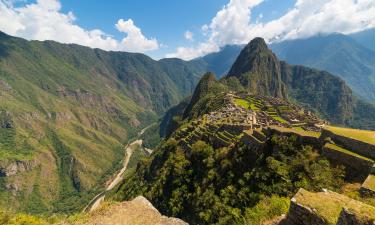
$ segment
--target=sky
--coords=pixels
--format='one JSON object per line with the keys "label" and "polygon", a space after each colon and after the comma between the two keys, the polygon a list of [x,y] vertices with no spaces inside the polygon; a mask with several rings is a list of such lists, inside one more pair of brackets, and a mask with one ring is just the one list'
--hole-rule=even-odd
{"label": "sky", "polygon": [[160,0],[156,1],[144,0],[108,0],[104,1],[78,0],[0,0],[0,30],[8,34],[30,40],[53,40],[64,43],[73,43],[106,50],[136,52],[144,53],[155,59],[167,57],[176,57],[188,60],[218,51],[224,46],[230,44],[245,44],[255,37],[263,37],[268,43],[299,38],[305,38],[319,34],[327,34],[337,32],[346,34],[356,32],[375,27],[375,0],[191,0],[187,1],[177,0]]}

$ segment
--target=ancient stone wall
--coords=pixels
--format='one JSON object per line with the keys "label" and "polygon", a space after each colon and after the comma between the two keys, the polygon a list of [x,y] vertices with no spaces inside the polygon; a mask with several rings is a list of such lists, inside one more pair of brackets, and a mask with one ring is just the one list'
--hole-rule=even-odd
{"label": "ancient stone wall", "polygon": [[277,135],[286,136],[291,137],[289,136],[295,135],[297,138],[297,143],[298,143],[302,145],[310,145],[318,149],[320,149],[321,148],[323,144],[322,140],[317,137],[309,136],[305,136],[300,134],[296,132],[282,131],[275,129],[274,129],[270,127],[266,127],[268,128],[263,128],[263,132],[268,135],[277,134]]}
{"label": "ancient stone wall", "polygon": [[347,137],[339,135],[336,134],[328,130],[322,129],[322,134],[320,138],[322,140],[326,139],[328,137],[332,139],[335,143],[361,155],[365,156],[369,158],[375,159],[375,145],[373,145],[357,140]]}
{"label": "ancient stone wall", "polygon": [[322,155],[329,159],[330,160],[336,163],[339,163],[356,170],[363,172],[365,174],[369,174],[372,169],[373,163],[367,160],[354,156],[335,150],[330,148],[326,146],[325,145],[322,149]]}
{"label": "ancient stone wall", "polygon": [[286,218],[285,224],[292,225],[329,225],[318,215],[317,215],[315,211],[307,207],[297,203],[293,198],[290,205],[289,211]]}
{"label": "ancient stone wall", "polygon": [[374,225],[375,223],[375,221],[369,219],[364,217],[359,217],[358,214],[355,213],[350,211],[350,210],[344,208],[341,212],[338,220],[337,225]]}

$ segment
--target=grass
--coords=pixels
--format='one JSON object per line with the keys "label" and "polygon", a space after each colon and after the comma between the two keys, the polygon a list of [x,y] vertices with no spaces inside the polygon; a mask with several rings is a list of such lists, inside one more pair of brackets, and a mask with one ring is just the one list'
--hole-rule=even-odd
{"label": "grass", "polygon": [[326,129],[336,134],[344,136],[355,139],[361,141],[371,144],[375,145],[375,131],[364,130],[345,128],[329,126],[325,126],[325,130]]}
{"label": "grass", "polygon": [[311,131],[307,131],[299,127],[300,128],[289,128],[274,126],[269,126],[273,129],[275,129],[281,132],[291,132],[297,134],[297,135],[306,136],[314,137],[318,138],[320,135],[320,133],[318,132]]}
{"label": "grass", "polygon": [[250,103],[247,101],[243,99],[235,99],[235,104],[237,104],[237,105],[242,107],[246,109],[248,109],[250,107]]}
{"label": "grass", "polygon": [[281,123],[285,124],[289,123],[287,121],[282,118],[278,116],[272,115],[270,115],[273,119]]}
{"label": "grass", "polygon": [[333,144],[327,143],[324,147],[332,149],[349,155],[359,158],[369,161],[374,163],[375,161],[371,159],[358,154],[346,149],[339,146]]}
{"label": "grass", "polygon": [[364,186],[365,188],[370,190],[375,191],[375,175],[370,174],[367,178],[363,184],[363,188]]}
{"label": "grass", "polygon": [[350,198],[344,195],[342,195],[332,192],[326,192],[312,193],[307,191],[301,188],[295,196],[297,203],[301,204],[308,207],[316,210],[318,215],[319,215],[330,225],[336,224],[339,217],[340,213],[344,207],[350,210],[355,212],[358,216],[362,217],[366,217],[369,219],[375,219],[375,207],[368,205]]}

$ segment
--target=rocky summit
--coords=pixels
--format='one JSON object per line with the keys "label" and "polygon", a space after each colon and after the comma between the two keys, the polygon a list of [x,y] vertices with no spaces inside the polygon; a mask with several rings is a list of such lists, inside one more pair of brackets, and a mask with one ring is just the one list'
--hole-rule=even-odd
{"label": "rocky summit", "polygon": [[135,225],[189,225],[182,220],[175,218],[171,218],[161,215],[145,197],[139,196],[134,199],[130,201],[124,202],[108,205],[103,206],[95,211],[90,213],[77,221],[70,223],[61,223],[68,225],[105,225],[112,224]]}

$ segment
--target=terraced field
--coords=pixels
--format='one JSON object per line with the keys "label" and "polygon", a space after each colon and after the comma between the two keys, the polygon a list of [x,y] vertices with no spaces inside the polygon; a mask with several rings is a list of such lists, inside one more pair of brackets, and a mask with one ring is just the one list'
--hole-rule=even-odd
{"label": "terraced field", "polygon": [[375,161],[369,158],[363,156],[352,151],[339,146],[334,144],[327,143],[325,146],[326,147],[346,154],[349,155],[359,158],[363,159],[370,162],[375,163]]}
{"label": "terraced field", "polygon": [[375,145],[375,131],[363,130],[346,128],[330,126],[325,126],[325,130],[326,129],[334,133],[339,135],[344,136],[351,138],[371,144]]}

